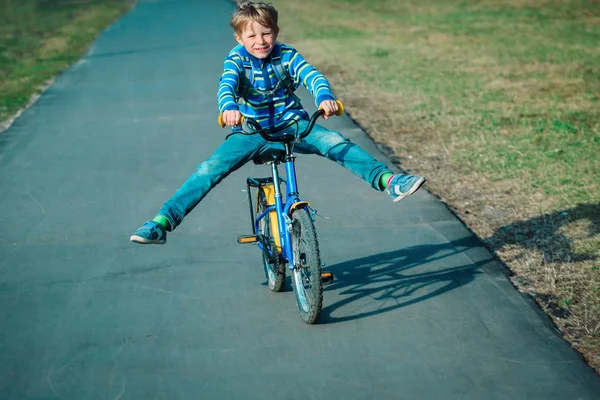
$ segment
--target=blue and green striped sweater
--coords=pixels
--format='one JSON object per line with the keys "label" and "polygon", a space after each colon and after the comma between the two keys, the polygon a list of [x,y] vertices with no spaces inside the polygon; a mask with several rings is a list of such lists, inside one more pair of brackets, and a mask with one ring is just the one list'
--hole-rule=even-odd
{"label": "blue and green striped sweater", "polygon": [[[269,57],[263,60],[250,55],[243,46],[239,45],[234,48],[224,60],[224,70],[219,84],[218,95],[219,111],[223,112],[227,110],[238,110],[246,117],[254,119],[263,126],[269,126],[281,121],[293,119],[308,119],[308,114],[296,100],[283,88],[279,89],[271,96],[267,96],[251,89],[246,99],[241,98],[239,104],[235,101],[239,98],[238,85],[241,77],[245,76],[244,67],[242,57],[248,57],[252,64],[252,87],[265,91],[271,90],[277,84],[278,79],[271,63],[271,57],[281,56],[282,65],[294,80],[294,89],[302,83],[315,98],[317,106],[324,100],[335,100],[328,82],[325,77],[304,59],[297,50],[292,47],[276,43]],[[234,131],[242,129],[234,126]]]}

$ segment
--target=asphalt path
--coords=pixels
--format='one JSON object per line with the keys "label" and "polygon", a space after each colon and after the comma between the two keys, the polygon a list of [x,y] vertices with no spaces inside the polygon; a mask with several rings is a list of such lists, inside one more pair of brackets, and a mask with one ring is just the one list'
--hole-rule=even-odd
{"label": "asphalt path", "polygon": [[[140,0],[134,9],[106,30],[81,60],[63,75],[0,138],[0,399],[484,399],[600,399],[600,379],[560,335],[532,301],[512,288],[501,266],[436,197],[423,190],[396,205],[343,168],[316,156],[300,156],[297,163],[301,193],[320,212],[316,220],[323,260],[337,280],[325,290],[321,325],[305,325],[297,314],[293,292],[271,293],[266,286],[259,254],[254,246],[236,244],[237,235],[249,233],[245,180],[247,176],[265,176],[266,168],[247,164],[218,185],[161,247],[130,244],[129,236],[143,221],[154,216],[159,207],[221,142],[227,132],[217,126],[216,92],[225,54],[235,45],[228,23],[233,7],[229,0]],[[347,115],[326,121],[386,163],[391,163]],[[305,104],[315,109],[304,93]]]}

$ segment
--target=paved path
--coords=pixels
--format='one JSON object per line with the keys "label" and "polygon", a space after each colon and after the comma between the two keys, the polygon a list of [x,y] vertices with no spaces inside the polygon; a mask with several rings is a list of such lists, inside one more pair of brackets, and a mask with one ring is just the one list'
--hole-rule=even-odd
{"label": "paved path", "polygon": [[[57,79],[54,85],[0,139],[0,399],[461,399],[600,399],[600,380],[528,300],[514,290],[497,262],[436,198],[423,190],[397,205],[337,165],[315,156],[299,158],[299,186],[321,215],[317,222],[324,260],[338,280],[326,290],[322,325],[308,327],[296,314],[293,292],[274,294],[267,290],[256,248],[236,245],[237,234],[248,232],[245,176],[265,174],[263,169],[248,165],[220,184],[171,236],[166,246],[138,246],[128,243],[128,236],[164,202],[226,135],[216,124],[216,90],[224,56],[234,44],[227,22],[233,8],[228,0],[184,1],[141,0],[136,8],[104,32],[85,58]],[[329,121],[382,160],[387,160],[346,116]]]}

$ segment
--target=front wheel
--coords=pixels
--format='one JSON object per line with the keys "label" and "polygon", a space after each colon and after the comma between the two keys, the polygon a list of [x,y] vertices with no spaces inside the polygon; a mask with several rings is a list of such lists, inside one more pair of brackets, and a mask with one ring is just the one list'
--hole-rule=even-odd
{"label": "front wheel", "polygon": [[295,294],[300,315],[305,322],[311,324],[318,322],[322,308],[323,294],[323,290],[321,276],[321,263],[317,236],[315,227],[312,219],[309,213],[306,209],[297,209],[291,214],[292,228],[291,236],[294,265],[292,277],[293,287]]}

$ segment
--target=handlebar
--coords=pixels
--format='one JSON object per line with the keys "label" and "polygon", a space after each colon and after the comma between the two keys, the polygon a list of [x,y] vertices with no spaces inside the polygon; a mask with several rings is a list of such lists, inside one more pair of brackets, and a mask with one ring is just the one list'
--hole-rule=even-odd
{"label": "handlebar", "polygon": [[[324,109],[319,109],[312,115],[306,128],[302,133],[293,134],[273,135],[286,129],[298,121],[292,121],[278,125],[262,128],[258,122],[250,118],[245,118],[243,115],[240,122],[243,123],[245,119],[247,125],[254,129],[254,132],[242,132],[245,134],[252,134],[259,133],[265,140],[279,142],[290,142],[296,139],[301,139],[307,136],[311,131],[317,119],[325,113]],[[340,116],[344,113],[344,107],[341,101],[335,100],[338,105],[338,110],[335,115]],[[218,122],[221,127],[224,128],[225,124],[223,120],[223,114],[220,114],[218,118]]]}
{"label": "handlebar", "polygon": [[[218,124],[222,127],[220,128],[225,128],[226,125],[224,121],[223,120],[223,113],[220,113],[218,117]],[[242,115],[240,122],[240,124],[244,122],[245,117]]]}

